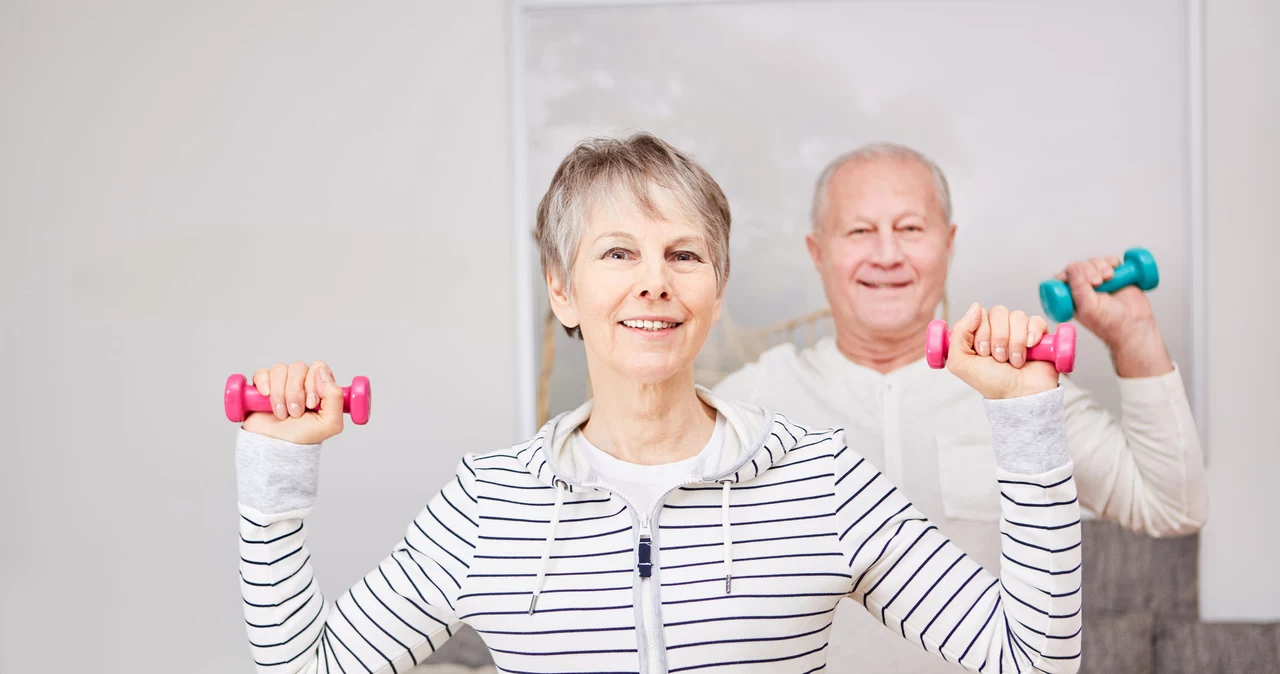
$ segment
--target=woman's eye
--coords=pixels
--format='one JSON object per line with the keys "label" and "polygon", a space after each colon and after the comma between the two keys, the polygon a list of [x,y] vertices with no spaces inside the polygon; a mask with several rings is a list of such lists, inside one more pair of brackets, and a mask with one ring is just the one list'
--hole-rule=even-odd
{"label": "woman's eye", "polygon": [[700,261],[701,258],[694,253],[686,251],[682,251],[674,254],[673,257],[676,261]]}
{"label": "woman's eye", "polygon": [[604,257],[609,259],[624,260],[628,258],[629,252],[624,249],[618,248],[608,250]]}

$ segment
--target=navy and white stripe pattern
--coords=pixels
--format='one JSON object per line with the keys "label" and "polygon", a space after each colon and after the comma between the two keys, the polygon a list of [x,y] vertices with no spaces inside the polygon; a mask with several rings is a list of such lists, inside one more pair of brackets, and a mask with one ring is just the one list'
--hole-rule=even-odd
{"label": "navy and white stripe pattern", "polygon": [[[826,646],[837,601],[849,596],[900,636],[974,672],[1075,671],[1079,664],[1081,623],[1080,514],[1070,464],[1033,477],[1001,472],[1004,559],[997,579],[944,538],[875,468],[846,448],[843,431],[809,432],[777,415],[765,424],[765,443],[732,473],[674,490],[653,515],[652,578],[642,585],[638,570],[638,516],[614,494],[552,478],[551,424],[533,441],[504,451],[462,459],[456,474],[408,527],[404,538],[378,567],[327,608],[311,568],[301,510],[272,516],[241,503],[241,575],[252,652],[261,672],[405,672],[440,646],[463,621],[478,629],[502,672],[815,672],[826,667]],[[661,628],[644,624],[640,588],[655,588]],[[645,635],[656,634],[666,662],[645,661]],[[558,487],[563,498],[547,563],[542,565]],[[724,534],[732,535],[732,588],[726,593]],[[546,572],[535,613],[528,608],[539,569]],[[729,527],[724,527],[724,481],[730,484]]]}

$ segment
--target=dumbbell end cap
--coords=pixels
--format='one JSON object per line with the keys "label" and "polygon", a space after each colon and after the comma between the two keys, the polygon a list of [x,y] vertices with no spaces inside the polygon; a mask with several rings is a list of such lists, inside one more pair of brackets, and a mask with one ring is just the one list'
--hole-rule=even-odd
{"label": "dumbbell end cap", "polygon": [[368,422],[371,412],[371,386],[368,378],[364,376],[355,376],[352,381],[350,388],[349,411],[352,423],[362,425]]}
{"label": "dumbbell end cap", "polygon": [[246,377],[240,374],[233,374],[228,377],[224,391],[224,410],[228,420],[239,423],[245,420],[245,414],[243,390],[246,384]]}
{"label": "dumbbell end cap", "polygon": [[1055,369],[1062,374],[1068,374],[1073,372],[1076,352],[1076,334],[1075,325],[1068,323],[1064,323],[1058,326],[1058,330],[1055,336]]}
{"label": "dumbbell end cap", "polygon": [[1137,272],[1137,286],[1144,291],[1148,291],[1157,287],[1159,283],[1159,274],[1157,265],[1152,254],[1146,248],[1132,248],[1125,252],[1125,262],[1132,264]]}
{"label": "dumbbell end cap", "polygon": [[1074,306],[1070,291],[1066,283],[1053,279],[1040,283],[1039,292],[1042,307],[1053,320],[1060,323],[1071,319],[1074,313]]}
{"label": "dumbbell end cap", "polygon": [[946,362],[949,348],[949,334],[946,321],[942,319],[935,319],[928,324],[926,336],[926,359],[929,366],[934,369],[940,369],[944,367]]}

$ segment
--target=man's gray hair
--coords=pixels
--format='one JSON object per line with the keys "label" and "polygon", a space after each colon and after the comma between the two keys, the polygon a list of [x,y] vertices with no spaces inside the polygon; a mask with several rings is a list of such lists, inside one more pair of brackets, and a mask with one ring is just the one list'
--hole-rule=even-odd
{"label": "man's gray hair", "polygon": [[916,161],[927,167],[934,178],[934,193],[935,201],[942,212],[947,223],[951,223],[952,209],[949,186],[944,174],[938,165],[920,152],[906,146],[890,143],[872,143],[858,148],[842,155],[827,165],[817,180],[814,193],[811,214],[814,232],[818,233],[827,214],[830,182],[835,172],[848,163],[879,158],[889,158],[904,161]]}

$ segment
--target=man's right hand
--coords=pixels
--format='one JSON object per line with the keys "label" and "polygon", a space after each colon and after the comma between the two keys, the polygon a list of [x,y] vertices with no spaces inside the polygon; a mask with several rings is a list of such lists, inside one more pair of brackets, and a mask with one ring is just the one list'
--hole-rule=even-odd
{"label": "man's right hand", "polygon": [[297,444],[309,445],[318,444],[342,431],[344,423],[344,394],[326,363],[317,360],[310,365],[300,361],[289,365],[278,363],[270,368],[260,368],[253,374],[253,382],[259,393],[270,399],[274,413],[258,412],[250,413],[241,425],[244,430]]}

